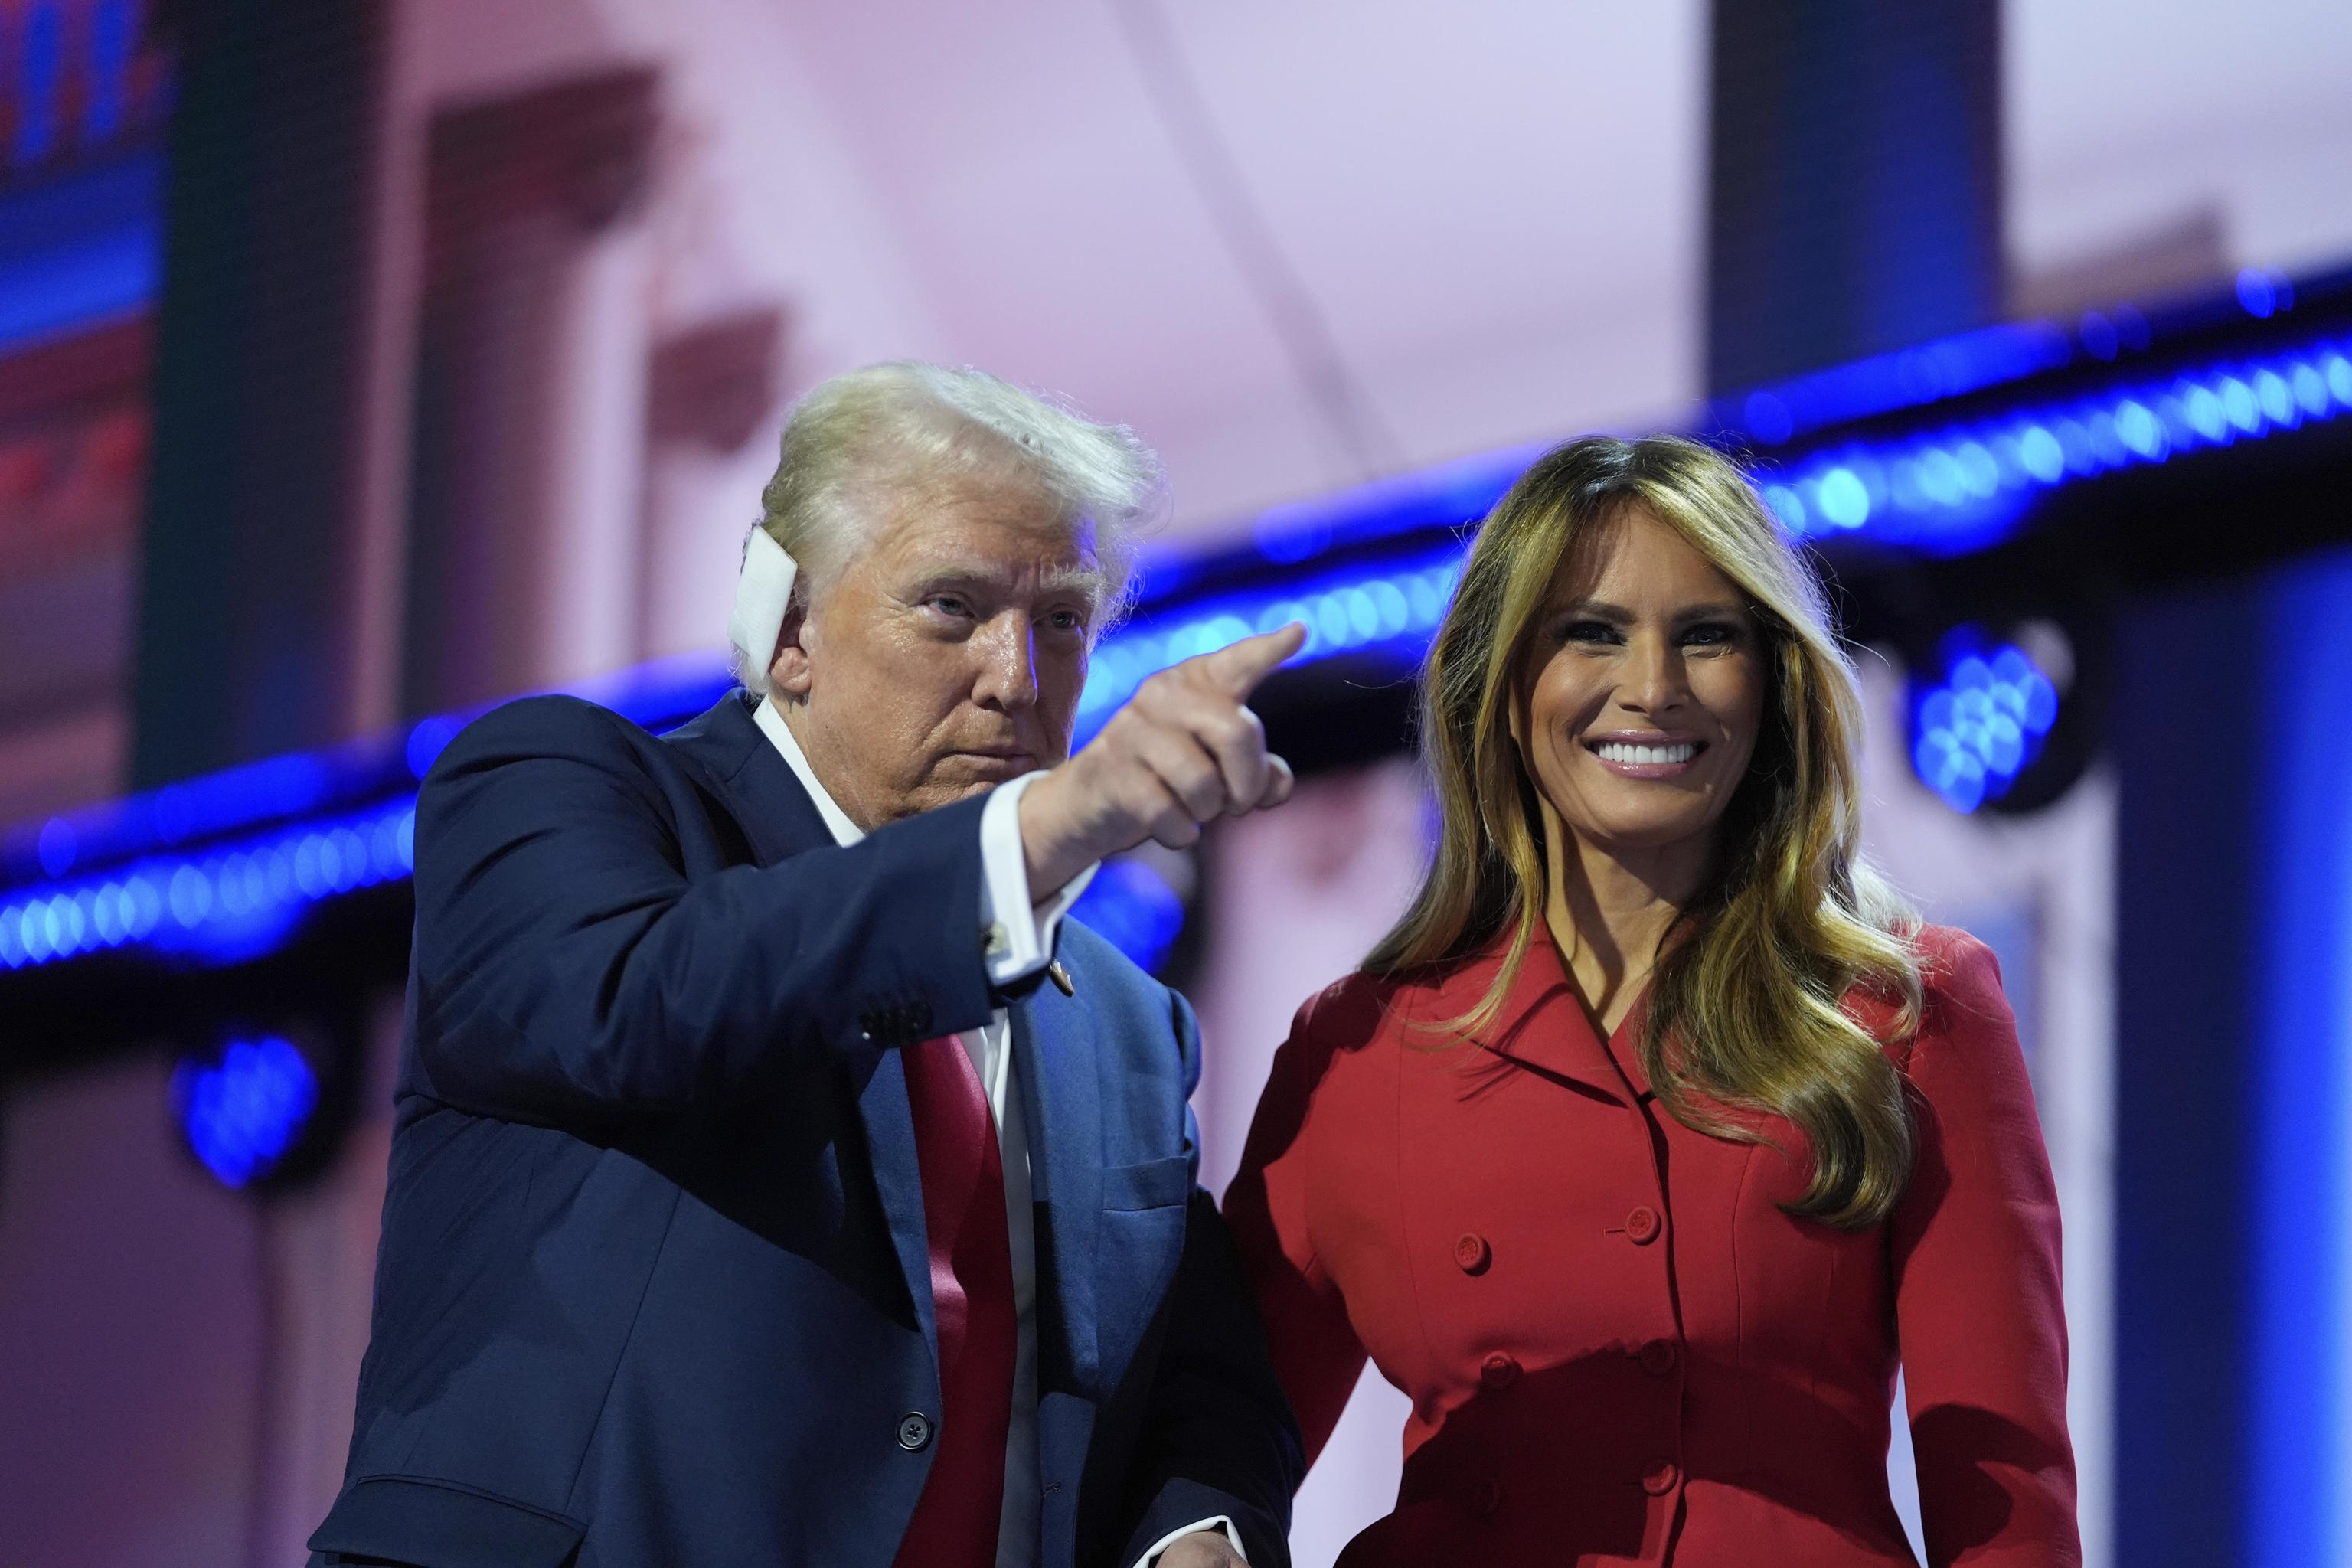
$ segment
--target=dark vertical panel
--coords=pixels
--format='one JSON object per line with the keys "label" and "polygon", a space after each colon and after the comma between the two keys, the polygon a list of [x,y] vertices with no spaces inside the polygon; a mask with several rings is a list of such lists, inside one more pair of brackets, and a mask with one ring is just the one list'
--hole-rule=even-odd
{"label": "dark vertical panel", "polygon": [[658,77],[651,68],[629,67],[536,87],[518,94],[452,107],[436,115],[429,136],[427,185],[427,268],[419,324],[412,445],[403,704],[411,716],[476,704],[545,682],[550,619],[562,614],[543,590],[547,561],[565,547],[563,520],[552,514],[551,479],[561,439],[553,414],[572,321],[569,288],[590,246],[636,208],[649,186]]}
{"label": "dark vertical panel", "polygon": [[2252,725],[2266,626],[2261,584],[2251,580],[2196,588],[2132,606],[2122,618],[2112,747],[2121,784],[2118,847],[2115,1562],[2137,1568],[2201,1568],[2238,1561],[2244,1501],[2244,1415],[2252,1247],[2244,1196],[2256,1060],[2257,885],[2262,852]]}
{"label": "dark vertical panel", "polygon": [[339,738],[346,675],[346,556],[351,542],[382,19],[381,0],[288,5],[267,0],[190,0],[166,19],[178,57],[177,96],[170,129],[165,258],[155,367],[156,436],[149,483],[137,668],[134,781],[143,785]]}
{"label": "dark vertical panel", "polygon": [[1708,382],[1711,392],[1731,390],[1982,324],[2000,310],[2001,275],[1999,5],[1993,0],[1714,0],[1709,148]]}

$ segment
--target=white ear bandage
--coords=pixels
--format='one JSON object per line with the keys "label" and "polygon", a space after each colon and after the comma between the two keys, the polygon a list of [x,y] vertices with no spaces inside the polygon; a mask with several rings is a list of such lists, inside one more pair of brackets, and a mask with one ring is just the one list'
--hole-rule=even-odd
{"label": "white ear bandage", "polygon": [[786,616],[797,574],[797,562],[763,527],[754,527],[750,534],[728,627],[729,637],[741,656],[741,672],[746,688],[763,697],[769,692],[769,672]]}

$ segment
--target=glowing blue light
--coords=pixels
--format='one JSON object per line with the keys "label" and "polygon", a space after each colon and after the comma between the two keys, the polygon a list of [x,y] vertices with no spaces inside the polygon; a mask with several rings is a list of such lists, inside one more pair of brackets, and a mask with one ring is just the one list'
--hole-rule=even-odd
{"label": "glowing blue light", "polygon": [[1808,515],[1801,498],[1797,490],[1785,484],[1766,484],[1761,490],[1767,504],[1788,531],[1801,535],[1807,531]]}
{"label": "glowing blue light", "polygon": [[1870,514],[1870,498],[1863,482],[1851,468],[1840,466],[1830,469],[1818,479],[1815,491],[1818,506],[1824,518],[1840,528],[1856,530],[1867,521]]}
{"label": "glowing blue light", "polygon": [[299,1050],[286,1039],[273,1036],[229,1043],[217,1063],[183,1060],[172,1078],[174,1108],[192,1152],[225,1185],[238,1189],[272,1170],[299,1139],[318,1103],[318,1078]]}
{"label": "glowing blue light", "polygon": [[1785,400],[1770,393],[1759,391],[1746,399],[1743,408],[1747,428],[1759,439],[1773,445],[1790,439],[1794,430],[1793,418]]}
{"label": "glowing blue light", "polygon": [[2078,338],[2086,351],[2100,360],[2110,361],[2116,358],[2119,349],[2119,339],[2115,325],[2106,315],[2095,310],[2084,313],[2078,327]]}
{"label": "glowing blue light", "polygon": [[288,828],[193,856],[155,858],[70,884],[24,889],[0,899],[0,964],[14,970],[126,945],[145,946],[226,963],[254,955],[280,942],[309,906],[323,899],[405,878],[414,868],[414,798],[403,797],[358,816]]}
{"label": "glowing blue light", "polygon": [[410,730],[404,747],[404,758],[412,776],[421,783],[438,756],[455,737],[460,726],[456,718],[436,716],[421,721]]}
{"label": "glowing blue light", "polygon": [[1181,898],[1151,868],[1139,859],[1120,858],[1104,862],[1083,894],[1071,908],[1069,914],[1099,933],[1146,972],[1158,973],[1181,929],[1185,911]]}
{"label": "glowing blue light", "polygon": [[2291,308],[2293,300],[2293,286],[2283,274],[2264,268],[2250,268],[2241,271],[2236,279],[2235,289],[2239,302],[2248,313],[2257,318],[2268,318],[2278,310]]}
{"label": "glowing blue light", "polygon": [[2021,649],[2006,644],[1990,654],[1966,650],[1951,660],[1941,682],[1918,692],[1913,710],[1913,763],[1918,777],[1956,810],[1966,814],[2005,794],[2033,759],[2058,716],[2056,688]]}
{"label": "glowing blue light", "polygon": [[2114,428],[2118,438],[2130,450],[2146,458],[2156,461],[2166,455],[2166,438],[2162,426],[2149,409],[2138,401],[2126,400],[2116,408],[2113,415]]}
{"label": "glowing blue light", "polygon": [[2066,458],[2058,440],[2049,429],[2037,424],[2029,425],[2018,439],[2019,460],[2023,468],[2035,479],[2046,484],[2054,483],[2062,478],[2066,467]]}

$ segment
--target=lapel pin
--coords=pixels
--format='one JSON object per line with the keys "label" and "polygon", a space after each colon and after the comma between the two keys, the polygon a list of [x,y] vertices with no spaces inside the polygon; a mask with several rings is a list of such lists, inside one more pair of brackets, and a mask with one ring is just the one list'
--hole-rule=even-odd
{"label": "lapel pin", "polygon": [[1075,997],[1075,988],[1071,978],[1063,964],[1058,961],[1053,961],[1047,967],[1046,974],[1066,997]]}

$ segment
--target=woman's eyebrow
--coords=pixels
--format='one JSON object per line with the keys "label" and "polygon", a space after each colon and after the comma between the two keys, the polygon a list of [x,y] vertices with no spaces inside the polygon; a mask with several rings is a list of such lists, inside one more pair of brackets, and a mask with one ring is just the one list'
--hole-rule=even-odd
{"label": "woman's eyebrow", "polygon": [[[1632,608],[1590,598],[1565,602],[1550,612],[1555,616],[1570,616],[1599,620],[1616,625],[1631,624],[1640,618]],[[1678,625],[1710,618],[1746,619],[1746,605],[1733,602],[1711,602],[1680,608],[1674,612],[1673,620]]]}

